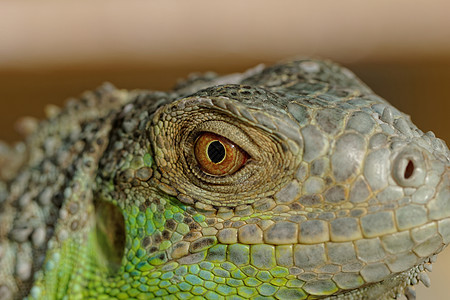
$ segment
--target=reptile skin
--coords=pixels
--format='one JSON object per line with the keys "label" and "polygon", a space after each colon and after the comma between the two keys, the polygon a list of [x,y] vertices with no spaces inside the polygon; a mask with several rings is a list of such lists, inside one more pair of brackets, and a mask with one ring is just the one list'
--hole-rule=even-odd
{"label": "reptile skin", "polygon": [[330,62],[313,60],[283,62],[268,68],[258,67],[241,74],[193,76],[168,92],[117,90],[109,84],[68,102],[65,108],[48,107],[48,120],[22,124],[30,133],[25,141],[13,148],[0,146],[0,299],[190,299],[395,299],[403,296],[414,299],[413,286],[420,281],[429,286],[427,272],[437,256],[450,242],[450,224],[449,151],[445,143],[431,132],[423,133],[402,113],[374,93],[348,70]]}

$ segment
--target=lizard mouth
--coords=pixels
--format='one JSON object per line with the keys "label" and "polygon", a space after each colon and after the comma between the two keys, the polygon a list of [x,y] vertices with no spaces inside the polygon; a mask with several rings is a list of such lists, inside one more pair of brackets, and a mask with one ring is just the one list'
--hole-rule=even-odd
{"label": "lizard mouth", "polygon": [[120,267],[124,253],[126,236],[125,233],[125,225],[124,218],[119,208],[111,203],[103,201],[95,201],[96,221],[96,230],[95,230],[97,254],[97,262],[103,265],[107,270],[109,274],[113,274],[117,272]]}
{"label": "lizard mouth", "polygon": [[403,272],[389,276],[389,277],[379,282],[364,285],[357,289],[344,292],[338,295],[334,295],[327,299],[334,299],[334,297],[340,297],[343,299],[366,299],[370,300],[387,299],[398,299],[403,295],[409,300],[416,300],[416,295],[414,286],[421,282],[427,287],[431,287],[430,279],[427,273],[432,271],[432,265],[436,260],[437,254],[434,254],[415,266]]}

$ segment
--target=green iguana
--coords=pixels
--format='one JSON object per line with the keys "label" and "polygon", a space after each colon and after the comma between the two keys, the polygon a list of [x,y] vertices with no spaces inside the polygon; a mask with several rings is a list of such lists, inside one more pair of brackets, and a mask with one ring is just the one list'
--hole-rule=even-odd
{"label": "green iguana", "polygon": [[423,133],[402,113],[374,93],[348,70],[330,62],[311,60],[290,61],[266,68],[258,67],[241,74],[193,76],[167,92],[117,89],[107,84],[58,109],[50,107],[48,119],[36,125],[23,143],[13,149],[2,145],[0,157],[0,299],[261,299],[395,299],[404,294],[410,299],[414,298],[413,286],[420,281],[429,286],[427,271],[436,257],[450,242],[450,224],[449,151],[445,143],[431,132]]}

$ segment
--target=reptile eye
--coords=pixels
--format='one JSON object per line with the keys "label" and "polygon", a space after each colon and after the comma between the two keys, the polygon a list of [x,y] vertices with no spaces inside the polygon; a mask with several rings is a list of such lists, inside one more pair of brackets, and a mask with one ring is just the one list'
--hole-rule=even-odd
{"label": "reptile eye", "polygon": [[248,158],[248,154],[246,152],[226,138],[209,132],[202,132],[196,141],[194,148],[195,157],[201,169],[205,172],[211,175],[217,176],[230,175],[237,171],[244,165]]}

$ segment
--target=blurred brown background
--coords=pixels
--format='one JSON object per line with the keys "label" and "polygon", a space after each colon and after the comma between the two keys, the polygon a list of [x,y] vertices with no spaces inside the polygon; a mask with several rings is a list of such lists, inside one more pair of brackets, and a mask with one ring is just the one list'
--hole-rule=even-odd
{"label": "blurred brown background", "polygon": [[[85,90],[94,88],[107,80],[121,88],[169,89],[179,79],[194,71],[201,72],[212,70],[222,74],[241,71],[260,63],[271,64],[281,59],[296,56],[308,56],[330,58],[350,68],[377,93],[411,116],[416,125],[424,131],[432,130],[446,141],[450,141],[450,19],[448,15],[450,3],[443,0],[419,1],[412,2],[405,0],[392,1],[384,0],[367,3],[355,0],[347,1],[277,1],[226,1],[211,3],[205,0],[179,1],[115,1],[97,0],[79,3],[75,1],[4,1],[0,2],[0,139],[12,142],[21,139],[12,126],[19,117],[32,116],[43,118],[45,104],[63,104],[66,98],[76,96]],[[418,299],[447,299],[450,274],[450,249],[438,258],[432,276],[432,289],[418,288]]]}

